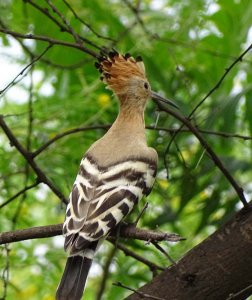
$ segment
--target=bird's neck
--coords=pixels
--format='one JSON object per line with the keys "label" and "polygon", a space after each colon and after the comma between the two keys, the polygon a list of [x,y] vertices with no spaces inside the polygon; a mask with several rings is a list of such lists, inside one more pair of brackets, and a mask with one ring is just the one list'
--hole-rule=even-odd
{"label": "bird's neck", "polygon": [[110,165],[115,162],[120,162],[131,157],[139,158],[149,156],[146,154],[149,150],[147,145],[145,133],[144,116],[144,107],[135,107],[134,105],[130,105],[128,102],[122,103],[121,101],[120,111],[115,121],[111,127],[105,135],[99,140],[89,149],[89,153],[95,160],[100,166],[106,167]]}
{"label": "bird's neck", "polygon": [[124,133],[135,135],[137,135],[139,139],[140,138],[146,139],[145,138],[145,132],[144,111],[144,107],[139,106],[127,103],[125,103],[121,102],[120,109],[119,113],[111,129],[114,131],[120,131],[122,135]]}

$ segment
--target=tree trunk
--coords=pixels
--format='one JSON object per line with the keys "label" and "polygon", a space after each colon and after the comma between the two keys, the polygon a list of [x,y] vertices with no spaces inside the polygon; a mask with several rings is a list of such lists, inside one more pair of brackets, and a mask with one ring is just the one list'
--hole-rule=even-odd
{"label": "tree trunk", "polygon": [[219,300],[234,299],[239,300],[244,299],[252,294],[252,208],[246,210],[244,209],[238,213],[218,230],[197,246],[188,252],[177,264],[170,267],[156,277],[149,283],[127,298],[127,300],[148,299],[155,299],[148,296],[158,297],[162,299],[177,300]]}

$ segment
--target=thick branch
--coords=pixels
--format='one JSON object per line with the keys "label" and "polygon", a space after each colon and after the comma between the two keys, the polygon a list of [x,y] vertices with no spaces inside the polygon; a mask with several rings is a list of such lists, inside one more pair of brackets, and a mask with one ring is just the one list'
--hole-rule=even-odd
{"label": "thick branch", "polygon": [[[62,234],[62,224],[57,224],[55,225],[42,226],[8,232],[0,233],[0,245],[3,244],[16,242],[31,239],[52,237]],[[120,230],[120,236],[126,238],[130,238],[142,240],[147,241],[166,241],[175,242],[185,240],[176,234],[169,234],[161,232],[158,232],[150,230],[139,229],[134,226],[130,225],[121,225]],[[118,234],[116,229],[111,235],[117,237]]]}
{"label": "thick branch", "polygon": [[[138,292],[145,294],[149,294],[168,299],[182,300],[187,299],[200,300],[205,299],[209,300],[224,299],[233,299],[230,295],[239,295],[239,292],[244,290],[243,296],[234,298],[234,299],[239,300],[245,299],[244,295],[250,296],[246,293],[251,285],[252,271],[252,209],[244,209],[238,213],[229,221],[213,234],[200,244],[187,253],[177,264],[170,267],[156,277],[149,283],[143,287]],[[126,299],[131,300],[146,299],[138,294],[134,293]]]}

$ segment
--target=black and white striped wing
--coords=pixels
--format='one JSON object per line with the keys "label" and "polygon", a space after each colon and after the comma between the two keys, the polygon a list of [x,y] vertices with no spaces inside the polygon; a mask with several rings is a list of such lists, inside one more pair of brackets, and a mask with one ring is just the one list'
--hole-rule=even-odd
{"label": "black and white striped wing", "polygon": [[[65,236],[65,249],[74,255],[84,251],[85,248],[87,252],[97,247],[97,241],[107,236],[112,229],[131,211],[133,207],[144,195],[148,195],[154,182],[156,173],[156,163],[145,160],[130,160],[118,163],[107,168],[100,168],[90,156],[87,156],[82,159],[79,172],[70,195],[70,201],[67,208],[66,217],[63,228],[63,232]],[[85,256],[91,256],[91,253],[84,253]]]}

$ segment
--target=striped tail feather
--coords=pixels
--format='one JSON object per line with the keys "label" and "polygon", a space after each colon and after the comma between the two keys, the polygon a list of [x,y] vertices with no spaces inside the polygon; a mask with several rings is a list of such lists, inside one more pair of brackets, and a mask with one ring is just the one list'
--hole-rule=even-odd
{"label": "striped tail feather", "polygon": [[82,255],[77,255],[68,257],[64,272],[56,293],[56,300],[80,300],[82,297],[85,285],[90,268],[93,260]]}

